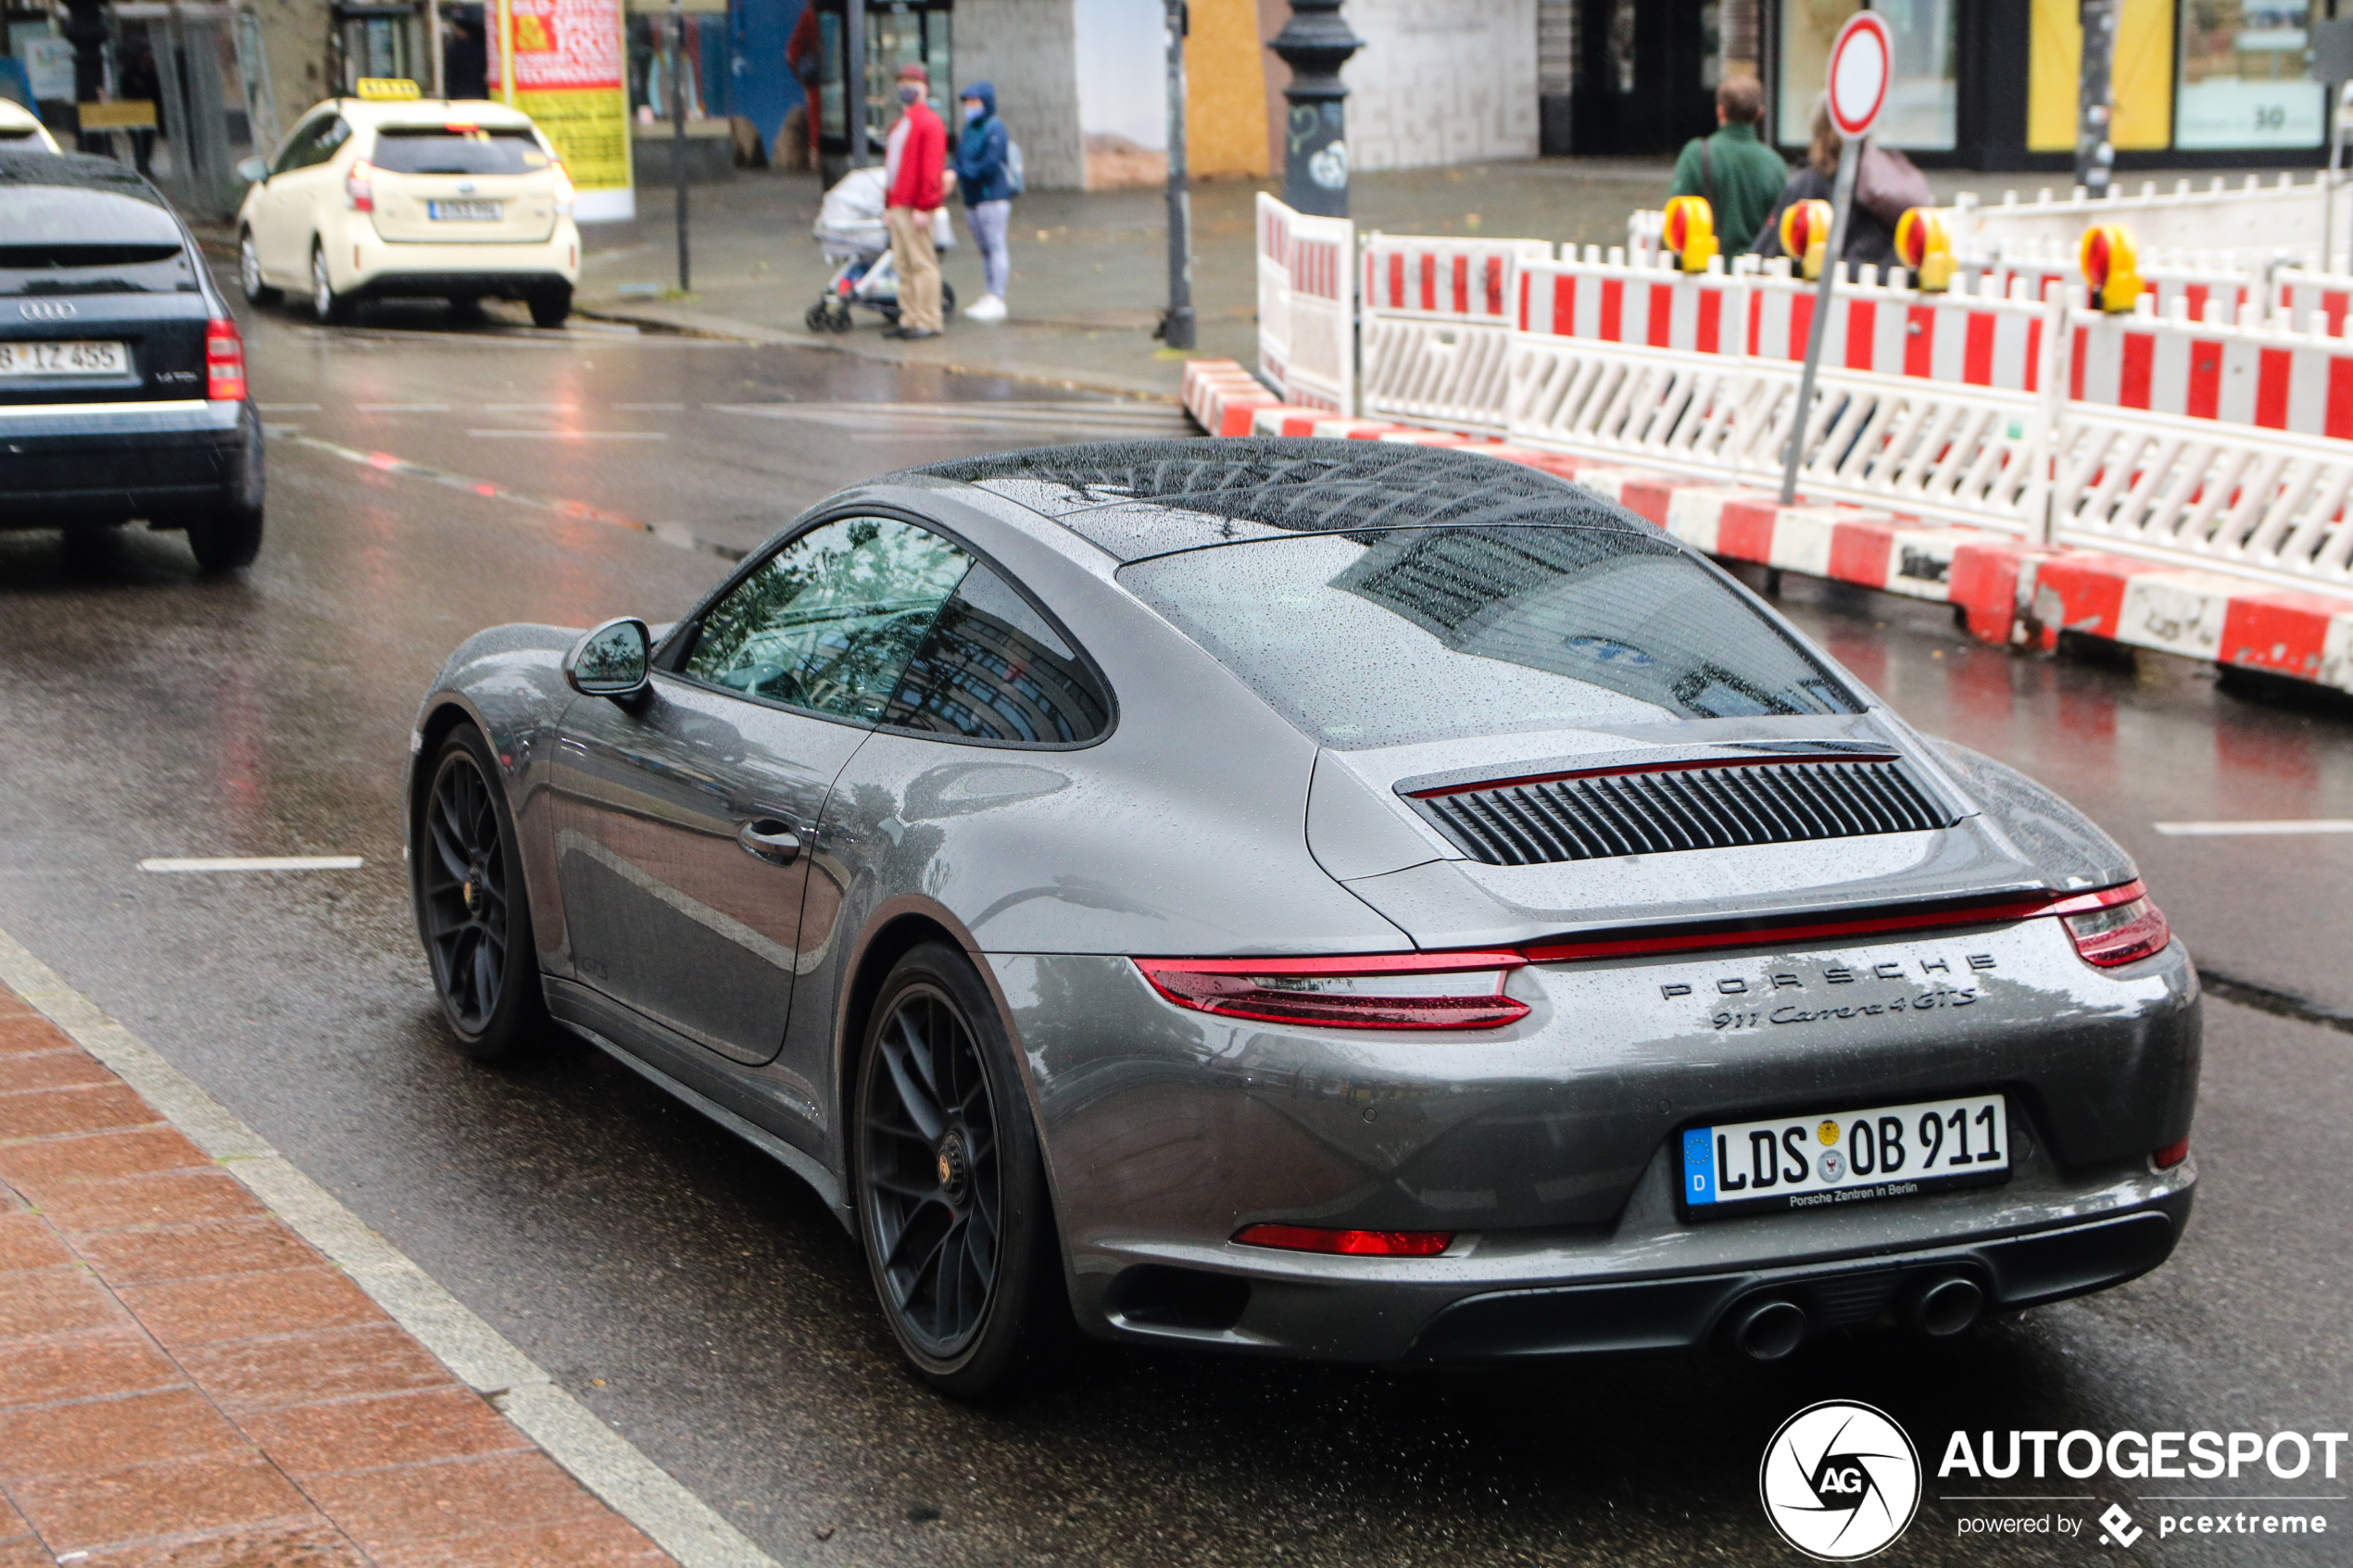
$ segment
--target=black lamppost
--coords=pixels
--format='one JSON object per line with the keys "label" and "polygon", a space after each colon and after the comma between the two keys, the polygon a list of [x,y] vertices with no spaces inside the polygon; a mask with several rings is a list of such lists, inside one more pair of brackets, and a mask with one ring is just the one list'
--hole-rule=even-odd
{"label": "black lamppost", "polygon": [[[103,49],[109,33],[102,14],[101,0],[68,0],[62,34],[75,48],[75,92],[77,104],[98,101],[104,79]],[[78,136],[78,147],[83,152],[101,152],[107,150],[103,143],[89,135]],[[78,108],[75,123],[79,132]],[[181,128],[173,127],[175,135]]]}
{"label": "black lamppost", "polygon": [[1349,92],[1339,77],[1340,69],[1363,44],[1339,14],[1342,0],[1291,0],[1291,16],[1269,46],[1291,68],[1292,79],[1284,92],[1289,105],[1284,131],[1284,202],[1297,211],[1318,216],[1347,217],[1349,158],[1344,134],[1343,101]]}

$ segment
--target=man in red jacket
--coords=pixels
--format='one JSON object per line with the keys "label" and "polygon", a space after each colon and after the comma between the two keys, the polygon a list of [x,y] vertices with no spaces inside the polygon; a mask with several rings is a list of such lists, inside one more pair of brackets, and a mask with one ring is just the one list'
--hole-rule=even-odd
{"label": "man in red jacket", "polygon": [[898,71],[898,92],[905,109],[888,134],[887,218],[898,282],[900,320],[885,335],[903,339],[925,339],[940,335],[943,329],[940,272],[932,237],[935,218],[945,198],[944,168],[947,138],[942,121],[925,100],[928,74],[922,64],[907,64]]}

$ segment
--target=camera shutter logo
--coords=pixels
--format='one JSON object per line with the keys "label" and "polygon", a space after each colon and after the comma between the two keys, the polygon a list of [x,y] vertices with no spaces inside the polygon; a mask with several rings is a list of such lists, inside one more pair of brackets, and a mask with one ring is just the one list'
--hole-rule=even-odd
{"label": "camera shutter logo", "polygon": [[1852,1562],[1874,1555],[1899,1538],[1915,1516],[1921,1496],[1921,1468],[1917,1451],[1904,1430],[1887,1414],[1867,1404],[1831,1399],[1806,1408],[1785,1422],[1767,1446],[1759,1474],[1760,1495],[1768,1518],[1787,1544],[1821,1562]]}

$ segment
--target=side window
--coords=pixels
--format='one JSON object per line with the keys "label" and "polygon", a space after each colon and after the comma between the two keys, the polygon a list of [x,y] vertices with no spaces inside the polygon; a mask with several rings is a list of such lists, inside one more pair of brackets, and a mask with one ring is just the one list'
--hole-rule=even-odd
{"label": "side window", "polygon": [[272,168],[272,174],[280,174],[304,167],[309,162],[311,150],[318,137],[335,119],[333,116],[313,117],[296,128],[278,155]]}
{"label": "side window", "polygon": [[988,567],[975,564],[942,609],[932,631],[910,664],[883,720],[888,725],[980,740],[1014,743],[1076,743],[1097,738],[1108,724],[1111,702],[1084,661],[1022,596]]}
{"label": "side window", "polygon": [[333,119],[320,132],[306,160],[307,165],[321,164],[330,160],[353,133],[350,124],[339,116]]}
{"label": "side window", "polygon": [[682,672],[710,684],[824,713],[871,721],[881,720],[902,672],[972,564],[970,556],[933,533],[894,519],[851,517],[821,525],[790,543],[731,591],[703,617]]}

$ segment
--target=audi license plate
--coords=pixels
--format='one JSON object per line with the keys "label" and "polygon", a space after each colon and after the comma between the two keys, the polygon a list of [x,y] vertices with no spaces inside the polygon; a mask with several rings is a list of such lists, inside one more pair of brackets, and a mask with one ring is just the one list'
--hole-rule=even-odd
{"label": "audi license plate", "polygon": [[503,213],[503,203],[492,200],[428,201],[429,218],[434,220],[451,221],[499,221]]}
{"label": "audi license plate", "polygon": [[2000,1183],[2009,1176],[2010,1160],[2005,1096],[1986,1095],[1929,1102],[1693,1128],[1682,1134],[1680,1198],[1685,1215],[1696,1219],[1747,1212],[1805,1210],[1904,1197],[1944,1188]]}
{"label": "audi license plate", "polygon": [[84,376],[126,374],[129,370],[127,348],[122,342],[59,341],[56,342],[0,342],[0,376]]}

